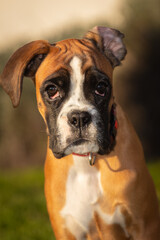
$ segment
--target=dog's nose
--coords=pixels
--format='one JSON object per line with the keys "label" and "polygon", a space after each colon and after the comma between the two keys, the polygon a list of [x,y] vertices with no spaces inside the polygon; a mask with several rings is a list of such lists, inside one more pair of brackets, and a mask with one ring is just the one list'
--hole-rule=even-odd
{"label": "dog's nose", "polygon": [[82,128],[87,125],[89,125],[89,124],[91,121],[91,116],[88,112],[82,111],[84,112],[75,111],[70,113],[69,112],[68,117],[69,123],[73,126],[77,128]]}

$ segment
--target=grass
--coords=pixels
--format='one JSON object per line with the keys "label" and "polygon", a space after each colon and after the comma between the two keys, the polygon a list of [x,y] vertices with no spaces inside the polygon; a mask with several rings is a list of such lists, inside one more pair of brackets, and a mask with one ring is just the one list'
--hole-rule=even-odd
{"label": "grass", "polygon": [[149,170],[154,182],[156,189],[159,202],[159,207],[160,205],[160,161],[155,161],[157,162],[149,163],[148,166]]}
{"label": "grass", "polygon": [[[44,195],[44,178],[42,169],[31,169],[29,170],[5,171],[0,170],[0,239],[5,240],[53,240],[55,239],[52,231],[47,212],[45,200]],[[148,164],[149,170],[154,180],[158,195],[160,204],[160,179],[159,175],[160,167],[160,161],[158,162]]]}
{"label": "grass", "polygon": [[53,235],[46,208],[46,205],[44,195],[44,178],[42,169],[29,170],[0,172],[0,239],[5,240],[53,240],[55,239]]}

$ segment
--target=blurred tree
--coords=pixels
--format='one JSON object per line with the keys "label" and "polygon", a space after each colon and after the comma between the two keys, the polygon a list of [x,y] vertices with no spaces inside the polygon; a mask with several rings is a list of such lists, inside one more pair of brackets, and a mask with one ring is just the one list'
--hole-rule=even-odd
{"label": "blurred tree", "polygon": [[26,79],[24,82],[24,91],[22,94],[20,105],[17,109],[14,109],[9,98],[5,93],[0,90],[0,105],[1,110],[0,127],[0,167],[6,168],[11,167],[24,167],[30,165],[40,165],[45,161],[46,138],[45,127],[43,121],[40,116],[38,112],[36,104],[35,91],[34,86],[30,79]]}
{"label": "blurred tree", "polygon": [[156,0],[151,1],[149,0],[140,0],[142,1],[134,0],[130,0],[130,10],[126,17],[126,24],[124,28],[127,38],[127,45],[129,49],[129,63],[126,68],[126,71],[121,74],[122,85],[125,86],[122,90],[119,97],[122,104],[127,110],[129,115],[133,122],[142,140],[147,157],[154,158],[160,156],[159,140],[160,132],[160,128],[159,124],[160,120],[160,110],[159,106],[160,100],[160,69],[159,65],[160,53],[160,49],[159,45],[160,41],[160,1]]}

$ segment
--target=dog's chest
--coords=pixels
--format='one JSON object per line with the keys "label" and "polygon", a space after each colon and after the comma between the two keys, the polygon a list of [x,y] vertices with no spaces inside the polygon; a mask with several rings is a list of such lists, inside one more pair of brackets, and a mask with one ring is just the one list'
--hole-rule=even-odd
{"label": "dog's chest", "polygon": [[95,210],[95,206],[97,205],[99,199],[102,194],[102,188],[100,182],[100,174],[96,168],[90,166],[87,157],[82,157],[74,156],[74,164],[71,168],[69,172],[68,179],[66,185],[66,202],[64,207],[61,212],[61,215],[65,218],[67,227],[74,234],[79,235],[78,231],[79,232],[83,232],[81,231],[87,232]]}

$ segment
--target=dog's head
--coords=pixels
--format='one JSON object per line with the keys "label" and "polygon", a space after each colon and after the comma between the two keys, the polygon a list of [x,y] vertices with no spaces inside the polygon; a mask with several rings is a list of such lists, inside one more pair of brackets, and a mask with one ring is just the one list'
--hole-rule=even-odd
{"label": "dog's head", "polygon": [[49,137],[49,145],[56,157],[60,158],[73,152],[81,154],[88,152],[97,152],[101,154],[108,153],[110,146],[110,141],[111,113],[113,106],[112,79],[112,73],[115,66],[119,65],[126,53],[126,49],[122,41],[123,34],[116,30],[104,27],[96,27],[88,32],[83,39],[69,39],[54,44],[50,44],[46,41],[38,41],[32,42],[24,46],[15,52],[6,65],[1,76],[1,84],[3,88],[9,95],[15,108],[19,104],[22,88],[23,76],[31,77],[34,81],[36,86],[37,104],[40,112],[46,124]]}

